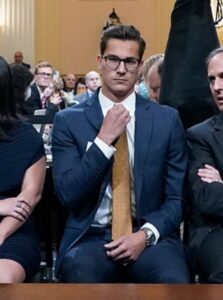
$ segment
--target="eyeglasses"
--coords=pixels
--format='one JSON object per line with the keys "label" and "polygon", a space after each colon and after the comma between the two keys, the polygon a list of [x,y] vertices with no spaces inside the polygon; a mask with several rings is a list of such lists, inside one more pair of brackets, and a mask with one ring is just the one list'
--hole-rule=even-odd
{"label": "eyeglasses", "polygon": [[43,77],[52,77],[52,74],[50,73],[40,72],[36,74],[40,76]]}
{"label": "eyeglasses", "polygon": [[121,62],[123,62],[127,71],[132,72],[136,70],[138,68],[140,60],[136,58],[132,57],[129,57],[122,59],[117,56],[113,55],[107,55],[109,56],[104,56],[103,59],[104,59],[107,66],[109,68],[112,70],[117,70],[117,69],[120,65]]}

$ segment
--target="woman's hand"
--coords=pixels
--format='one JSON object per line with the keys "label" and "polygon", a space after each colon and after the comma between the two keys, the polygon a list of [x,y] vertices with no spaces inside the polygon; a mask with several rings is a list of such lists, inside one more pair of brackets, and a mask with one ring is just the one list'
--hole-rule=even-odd
{"label": "woman's hand", "polygon": [[[7,198],[5,199],[0,201],[0,215],[3,216],[9,216],[13,217],[22,222],[25,222],[29,216],[32,210],[32,207],[28,201],[28,200],[25,199],[21,197],[13,197],[11,198]],[[1,242],[1,238],[0,240]]]}
{"label": "woman's hand", "polygon": [[56,105],[58,105],[63,101],[60,95],[58,94],[60,93],[53,93],[49,99],[50,102]]}

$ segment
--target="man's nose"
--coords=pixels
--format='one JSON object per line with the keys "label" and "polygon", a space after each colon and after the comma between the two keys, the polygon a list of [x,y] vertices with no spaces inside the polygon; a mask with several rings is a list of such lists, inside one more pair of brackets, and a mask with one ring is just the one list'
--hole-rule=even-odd
{"label": "man's nose", "polygon": [[214,90],[218,91],[219,90],[223,90],[223,79],[221,78],[216,78],[214,84]]}
{"label": "man's nose", "polygon": [[117,72],[122,73],[126,73],[126,67],[124,62],[122,61],[120,61],[120,63],[117,69]]}

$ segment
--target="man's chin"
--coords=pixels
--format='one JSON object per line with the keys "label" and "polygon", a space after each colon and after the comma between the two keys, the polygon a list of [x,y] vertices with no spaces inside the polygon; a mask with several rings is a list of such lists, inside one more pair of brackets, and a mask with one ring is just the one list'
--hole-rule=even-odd
{"label": "man's chin", "polygon": [[115,96],[119,98],[122,97],[122,98],[126,98],[134,91],[130,91],[125,89],[118,89],[120,90],[116,90],[114,93]]}
{"label": "man's chin", "polygon": [[223,101],[219,102],[216,102],[216,104],[220,112],[223,112]]}

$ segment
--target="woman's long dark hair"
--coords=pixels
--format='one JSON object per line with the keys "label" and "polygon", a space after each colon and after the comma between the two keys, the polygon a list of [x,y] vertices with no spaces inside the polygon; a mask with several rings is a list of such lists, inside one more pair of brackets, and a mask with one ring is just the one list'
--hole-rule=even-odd
{"label": "woman's long dark hair", "polygon": [[8,132],[8,130],[12,128],[17,118],[16,111],[16,106],[15,99],[13,93],[13,87],[11,74],[9,66],[3,57],[0,56],[0,140],[3,139],[7,138]]}

